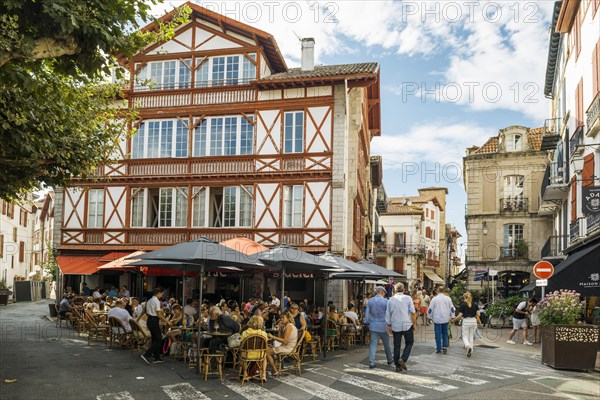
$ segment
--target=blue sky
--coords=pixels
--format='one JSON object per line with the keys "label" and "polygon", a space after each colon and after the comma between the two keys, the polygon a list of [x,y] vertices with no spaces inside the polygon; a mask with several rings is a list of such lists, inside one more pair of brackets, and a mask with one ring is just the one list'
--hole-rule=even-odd
{"label": "blue sky", "polygon": [[[543,88],[552,1],[510,1],[500,2],[478,1],[381,1],[304,1],[195,1],[204,6],[273,34],[289,66],[298,66],[300,54],[298,37],[315,37],[316,64],[336,64],[375,61],[381,64],[382,136],[372,141],[372,154],[383,155],[384,182],[388,196],[416,195],[419,187],[448,186],[447,220],[464,233],[464,206],[466,199],[461,175],[462,159],[468,146],[481,145],[500,129],[510,125],[542,126],[549,105],[543,95]],[[167,1],[154,9],[156,16],[184,2],[180,1]]]}

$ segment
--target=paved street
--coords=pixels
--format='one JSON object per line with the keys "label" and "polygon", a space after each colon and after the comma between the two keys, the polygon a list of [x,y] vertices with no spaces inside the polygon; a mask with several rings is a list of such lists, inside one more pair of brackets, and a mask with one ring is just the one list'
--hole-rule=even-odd
{"label": "paved street", "polygon": [[[338,351],[328,355],[328,361],[304,362],[302,375],[284,374],[278,379],[269,378],[265,386],[251,382],[242,388],[231,370],[222,384],[214,376],[206,382],[200,380],[180,362],[170,360],[162,364],[147,365],[139,357],[139,353],[121,349],[109,350],[101,343],[87,345],[87,338],[79,337],[70,329],[57,327],[46,318],[48,307],[46,302],[15,304],[0,308],[1,345],[0,358],[0,399],[97,399],[101,400],[184,399],[245,399],[254,400],[277,399],[316,399],[331,400],[374,399],[482,399],[559,399],[596,399],[600,394],[600,375],[595,372],[556,371],[540,364],[539,347],[511,346],[504,344],[509,329],[488,331],[483,346],[476,347],[472,358],[466,358],[456,332],[447,355],[435,355],[431,330],[419,331],[407,372],[397,373],[385,363],[385,356],[381,350],[378,354],[379,365],[371,371],[368,367],[368,349],[363,346],[351,351]],[[5,383],[9,379],[16,379],[15,383]]]}

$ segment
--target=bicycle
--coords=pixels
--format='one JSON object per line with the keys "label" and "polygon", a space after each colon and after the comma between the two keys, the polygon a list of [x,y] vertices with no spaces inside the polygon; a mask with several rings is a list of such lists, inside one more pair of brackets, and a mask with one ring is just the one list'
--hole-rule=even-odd
{"label": "bicycle", "polygon": [[487,321],[487,325],[492,328],[495,329],[499,329],[504,327],[507,322],[511,325],[512,325],[512,315],[505,315],[502,311],[499,315],[493,316],[488,317]]}

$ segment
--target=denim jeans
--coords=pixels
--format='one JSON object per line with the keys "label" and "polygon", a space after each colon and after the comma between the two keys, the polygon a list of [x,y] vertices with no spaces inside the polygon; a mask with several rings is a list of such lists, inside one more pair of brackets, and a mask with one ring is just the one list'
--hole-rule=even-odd
{"label": "denim jeans", "polygon": [[448,347],[448,329],[449,325],[448,323],[440,324],[434,323],[434,328],[436,347],[436,351],[442,351],[442,348]]}
{"label": "denim jeans", "polygon": [[[394,346],[394,362],[396,366],[399,366],[399,362],[400,358],[406,362],[409,358],[414,341],[414,332],[412,328],[405,331],[393,332]],[[402,357],[400,357],[400,353],[402,337],[406,338],[405,339],[405,347],[402,353]]]}
{"label": "denim jeans", "polygon": [[387,332],[377,332],[371,331],[371,341],[370,345],[369,358],[370,366],[375,366],[376,362],[375,358],[377,346],[379,338],[381,338],[388,363],[391,363],[393,359],[390,347],[389,336]]}

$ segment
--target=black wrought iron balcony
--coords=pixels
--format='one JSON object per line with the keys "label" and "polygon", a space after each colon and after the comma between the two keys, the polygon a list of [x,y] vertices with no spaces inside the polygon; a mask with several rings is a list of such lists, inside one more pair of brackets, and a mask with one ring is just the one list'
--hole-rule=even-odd
{"label": "black wrought iron balcony", "polygon": [[559,140],[560,140],[561,126],[562,121],[561,118],[555,118],[551,119],[546,119],[544,123],[544,127],[541,146],[541,150],[554,150]]}
{"label": "black wrought iron balcony", "polygon": [[581,237],[583,237],[586,231],[585,227],[583,226],[586,222],[585,218],[579,218],[570,223],[569,232],[570,236],[570,242],[572,242],[576,240]]}
{"label": "black wrought iron balcony", "polygon": [[523,197],[517,197],[515,198],[501,198],[499,202],[500,204],[500,213],[528,212],[528,199]]}
{"label": "black wrought iron balcony", "polygon": [[381,213],[386,211],[387,209],[387,196],[383,187],[383,186],[377,190],[377,194],[376,205],[377,211]]}
{"label": "black wrought iron balcony", "polygon": [[592,102],[590,106],[586,112],[586,124],[587,128],[586,135],[590,137],[594,137],[600,130],[600,92],[598,92]]}
{"label": "black wrought iron balcony", "polygon": [[543,214],[551,214],[558,211],[562,202],[568,197],[569,183],[566,177],[565,164],[561,163],[553,162],[548,164],[543,178],[540,193],[540,208],[539,212]]}
{"label": "black wrought iron balcony", "polygon": [[423,246],[419,244],[405,244],[401,245],[378,245],[377,248],[378,253],[396,254],[400,254],[415,255],[423,254]]}
{"label": "black wrought iron balcony", "polygon": [[500,248],[500,254],[501,258],[527,258],[528,256],[528,248],[526,247],[503,246],[502,246]]}
{"label": "black wrought iron balcony", "polygon": [[595,231],[600,228],[600,214],[588,214],[586,217],[586,232],[588,236],[594,231]]}
{"label": "black wrought iron balcony", "polygon": [[580,126],[576,128],[576,129],[572,136],[571,136],[569,140],[569,144],[570,158],[572,158],[575,152],[580,152],[584,149],[577,147],[582,144],[583,135],[583,131],[584,127]]}
{"label": "black wrought iron balcony", "polygon": [[562,251],[567,245],[566,241],[567,237],[563,235],[556,235],[554,236],[550,236],[544,245],[541,251],[541,258],[549,258],[556,257],[562,255]]}

